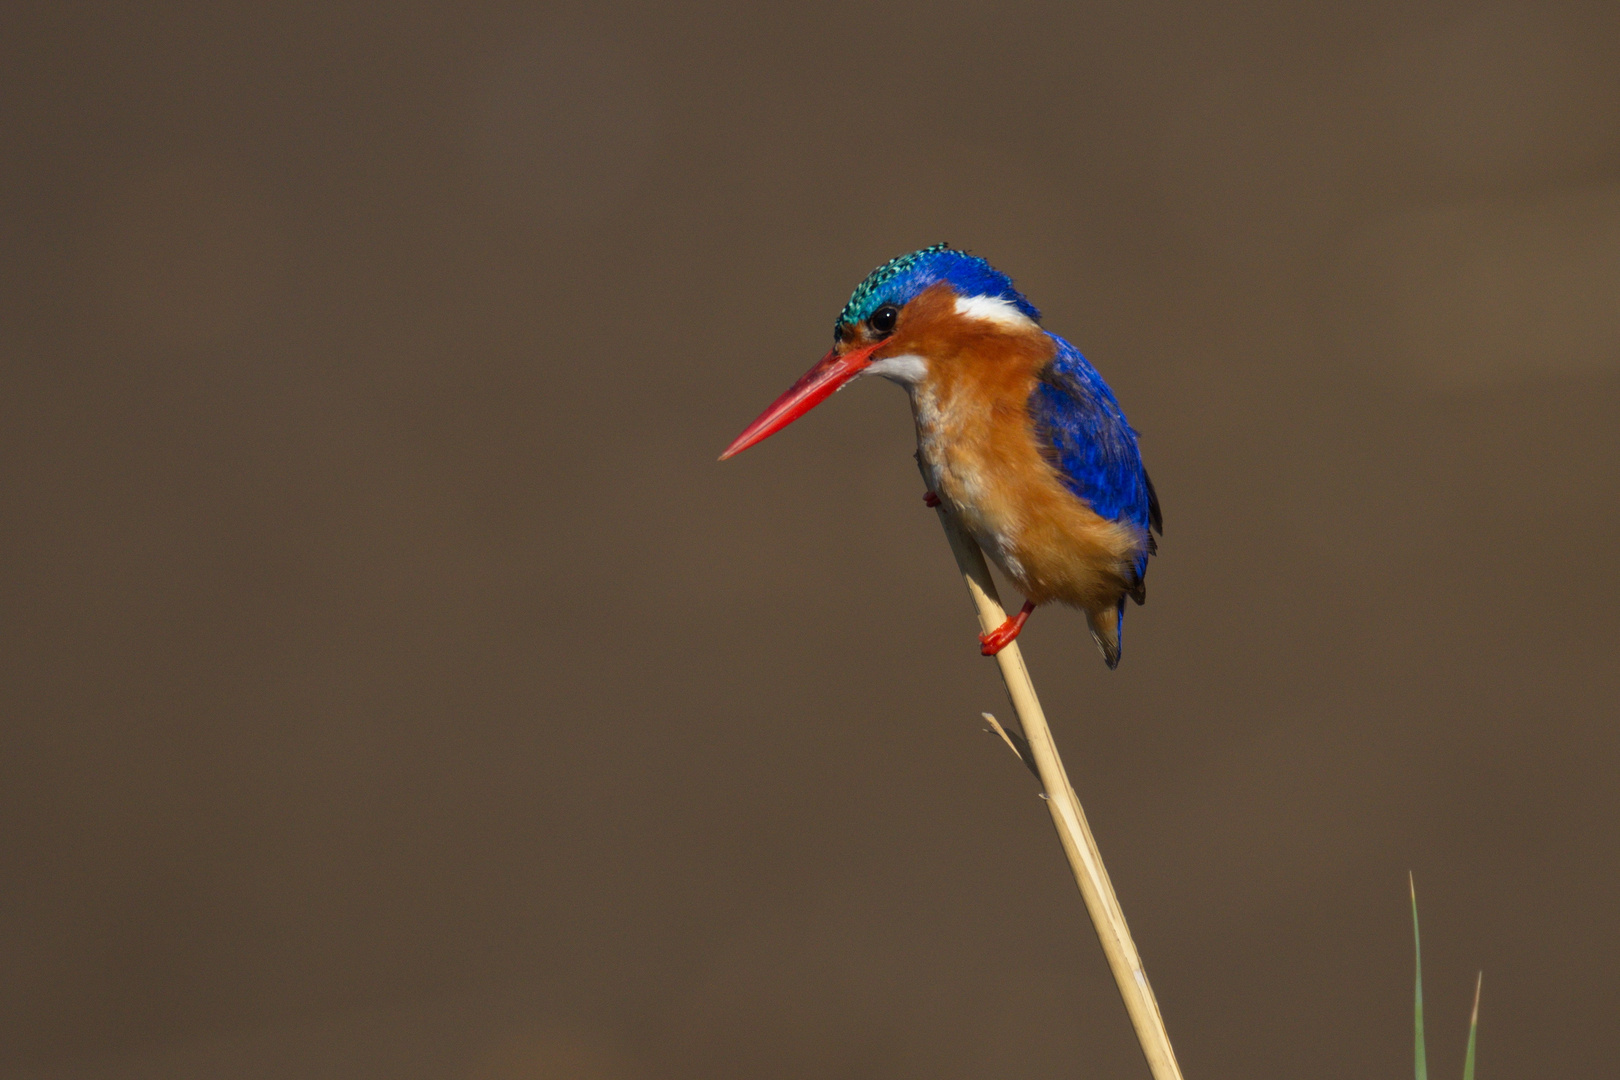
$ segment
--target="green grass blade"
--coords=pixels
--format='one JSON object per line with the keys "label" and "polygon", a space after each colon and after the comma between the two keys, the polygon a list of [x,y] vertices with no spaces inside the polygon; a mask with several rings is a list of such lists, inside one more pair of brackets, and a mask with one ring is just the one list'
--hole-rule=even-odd
{"label": "green grass blade", "polygon": [[1409,872],[1409,885],[1411,892],[1414,935],[1414,946],[1416,961],[1415,992],[1415,1072],[1416,1080],[1427,1080],[1427,1065],[1424,1032],[1421,957],[1421,949],[1418,924],[1418,915],[1415,894],[1415,882]]}
{"label": "green grass blade", "polygon": [[1482,972],[1476,978],[1476,991],[1470,1025],[1464,1069],[1463,1080],[1473,1080],[1475,1067],[1475,1053]]}

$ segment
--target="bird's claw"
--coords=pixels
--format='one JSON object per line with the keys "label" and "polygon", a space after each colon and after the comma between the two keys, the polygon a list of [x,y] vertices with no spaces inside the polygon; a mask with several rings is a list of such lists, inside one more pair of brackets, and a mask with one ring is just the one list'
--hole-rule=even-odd
{"label": "bird's claw", "polygon": [[982,656],[995,656],[1016,638],[1020,627],[1013,626],[1013,619],[991,632],[979,635]]}
{"label": "bird's claw", "polygon": [[929,491],[924,493],[923,500],[926,507],[933,508],[938,508],[941,504],[941,499],[935,492]]}
{"label": "bird's claw", "polygon": [[995,656],[1018,637],[1035,606],[1034,601],[1027,601],[1016,615],[1009,617],[999,626],[990,632],[979,635],[982,656]]}

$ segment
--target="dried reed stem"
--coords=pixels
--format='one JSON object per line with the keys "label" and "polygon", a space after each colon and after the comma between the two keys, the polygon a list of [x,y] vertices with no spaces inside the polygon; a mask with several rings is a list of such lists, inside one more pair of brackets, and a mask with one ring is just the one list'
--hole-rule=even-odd
{"label": "dried reed stem", "polygon": [[[1140,1043],[1154,1080],[1181,1080],[1181,1074],[1157,1003],[1080,803],[1068,779],[1016,640],[996,656],[1012,706],[1020,721],[1053,822]],[[974,602],[982,628],[988,633],[1007,619],[983,555],[975,541],[963,531],[943,505],[937,509],[953,553]]]}

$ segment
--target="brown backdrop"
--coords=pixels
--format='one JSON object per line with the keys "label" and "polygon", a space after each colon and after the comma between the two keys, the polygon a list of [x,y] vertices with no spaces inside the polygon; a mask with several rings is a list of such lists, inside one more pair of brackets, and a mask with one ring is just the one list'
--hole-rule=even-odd
{"label": "brown backdrop", "polygon": [[1140,429],[1168,522],[1147,608],[1130,611],[1123,668],[1108,674],[1072,612],[1038,614],[1025,644],[1191,1079],[1409,1075],[1409,868],[1421,890],[1436,1075],[1457,1076],[1474,971],[1485,969],[1481,1076],[1602,1076],[1618,1057],[1620,648],[1620,9],[1613,4],[1412,4],[472,5],[8,4],[1,28],[0,623],[0,1051],[6,1076],[46,1078],[425,1077],[473,1080],[1143,1076],[1144,1069],[1032,782],[977,720],[1005,702],[912,464],[903,395],[864,383],[782,436],[721,467],[715,453],[827,346],[833,315],[871,265],[942,238],[992,258],[1100,365]]}

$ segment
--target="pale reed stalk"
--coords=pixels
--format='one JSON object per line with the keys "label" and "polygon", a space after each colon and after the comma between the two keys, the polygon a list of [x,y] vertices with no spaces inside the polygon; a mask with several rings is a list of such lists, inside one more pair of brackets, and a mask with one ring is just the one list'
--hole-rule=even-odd
{"label": "pale reed stalk", "polygon": [[[1069,781],[1016,640],[1000,651],[996,658],[1013,708],[1022,726],[1033,767],[1042,784],[1048,809],[1148,1064],[1154,1080],[1182,1080],[1159,1008],[1078,798]],[[937,510],[953,553],[974,602],[982,628],[986,633],[1001,625],[1006,617],[981,549],[942,505]]]}

